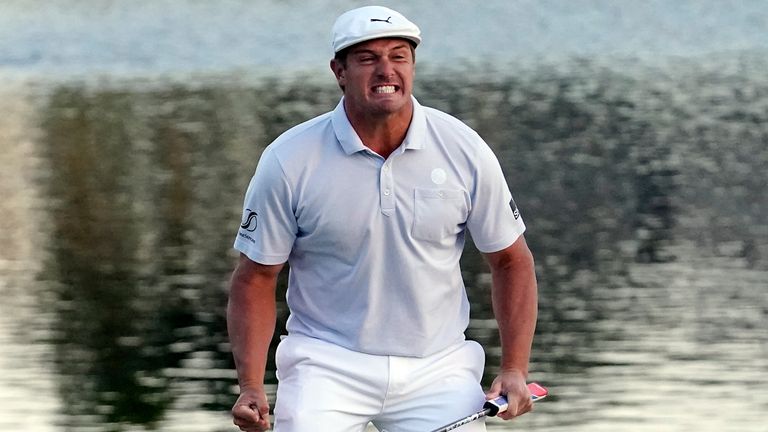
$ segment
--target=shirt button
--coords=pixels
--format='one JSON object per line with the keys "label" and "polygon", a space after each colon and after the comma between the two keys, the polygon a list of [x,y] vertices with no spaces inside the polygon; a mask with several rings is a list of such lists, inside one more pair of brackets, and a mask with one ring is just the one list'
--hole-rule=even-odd
{"label": "shirt button", "polygon": [[383,169],[385,172],[389,171],[389,167],[388,165],[384,165]]}
{"label": "shirt button", "polygon": [[384,195],[387,196],[391,195],[390,194],[390,190],[388,189],[387,189],[384,191]]}

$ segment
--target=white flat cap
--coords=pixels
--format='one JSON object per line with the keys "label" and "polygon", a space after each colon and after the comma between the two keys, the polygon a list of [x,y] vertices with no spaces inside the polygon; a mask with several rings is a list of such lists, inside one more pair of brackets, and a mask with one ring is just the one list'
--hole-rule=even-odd
{"label": "white flat cap", "polygon": [[373,39],[394,37],[407,39],[417,45],[421,42],[420,29],[413,23],[396,11],[382,6],[366,6],[348,11],[338,17],[332,28],[332,46],[334,54],[345,48],[358,43]]}

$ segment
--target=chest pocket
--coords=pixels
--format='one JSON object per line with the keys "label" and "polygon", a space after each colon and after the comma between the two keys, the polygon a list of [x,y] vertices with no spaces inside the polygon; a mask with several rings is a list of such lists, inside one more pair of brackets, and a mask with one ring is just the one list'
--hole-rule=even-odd
{"label": "chest pocket", "polygon": [[461,232],[468,216],[468,200],[464,191],[460,190],[440,189],[422,189],[416,188],[415,193],[414,220],[412,230],[413,237],[422,240],[438,242],[449,236],[453,236]]}

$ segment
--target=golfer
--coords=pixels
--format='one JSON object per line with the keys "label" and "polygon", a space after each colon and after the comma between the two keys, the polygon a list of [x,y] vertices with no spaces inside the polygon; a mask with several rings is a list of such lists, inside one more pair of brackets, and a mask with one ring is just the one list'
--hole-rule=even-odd
{"label": "golfer", "polygon": [[[388,432],[426,432],[481,408],[485,400],[506,394],[510,409],[499,416],[508,420],[532,409],[526,378],[537,313],[537,289],[532,255],[523,236],[525,228],[495,155],[475,131],[448,114],[420,105],[412,95],[415,72],[415,50],[421,41],[420,29],[398,12],[378,5],[350,10],[339,17],[332,28],[333,59],[329,62],[343,96],[334,110],[292,128],[273,141],[264,151],[245,195],[244,212],[234,246],[241,254],[232,278],[227,314],[229,334],[241,391],[233,409],[234,423],[244,431],[264,431],[274,422],[276,432],[363,431],[369,422]],[[469,306],[459,264],[467,232],[491,266],[493,307],[501,337],[502,355],[498,376],[485,394],[480,384],[485,362],[483,348],[463,335],[469,323]],[[287,334],[278,345],[276,355],[278,386],[273,418],[264,387],[265,364],[276,321],[276,280],[285,263],[289,263]],[[462,426],[461,431],[485,431],[483,420]]]}

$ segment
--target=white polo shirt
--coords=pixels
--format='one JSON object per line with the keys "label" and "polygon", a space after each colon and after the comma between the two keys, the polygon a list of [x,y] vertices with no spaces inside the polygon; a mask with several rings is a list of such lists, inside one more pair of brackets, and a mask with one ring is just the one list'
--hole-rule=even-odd
{"label": "white polo shirt", "polygon": [[467,228],[480,252],[496,252],[512,244],[525,230],[495,155],[478,134],[453,116],[419,105],[414,97],[414,114],[404,142],[386,160],[363,145],[347,118],[342,100],[334,110],[288,130],[265,149],[246,194],[243,219],[234,247],[254,261],[263,264],[290,263],[287,301],[290,311],[286,330],[327,341],[363,353],[423,357],[463,340],[469,317],[469,306],[459,266]]}

